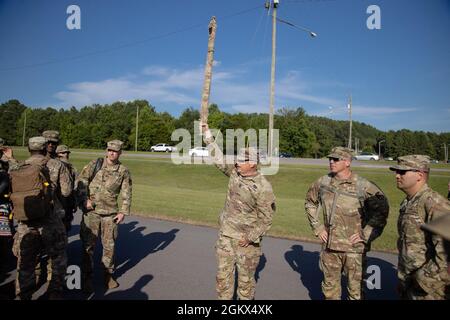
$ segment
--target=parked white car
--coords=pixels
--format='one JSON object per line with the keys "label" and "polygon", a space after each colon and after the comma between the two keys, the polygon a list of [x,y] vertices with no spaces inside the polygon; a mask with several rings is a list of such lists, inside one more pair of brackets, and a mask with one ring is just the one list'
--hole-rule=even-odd
{"label": "parked white car", "polygon": [[363,152],[353,158],[356,160],[379,160],[379,156],[376,154],[371,153],[367,152]]}
{"label": "parked white car", "polygon": [[196,147],[194,148],[189,150],[188,154],[192,157],[207,157],[209,156],[209,152],[207,148],[205,147]]}
{"label": "parked white car", "polygon": [[153,152],[172,152],[176,150],[176,148],[171,146],[167,144],[161,143],[158,144],[153,146],[149,149]]}

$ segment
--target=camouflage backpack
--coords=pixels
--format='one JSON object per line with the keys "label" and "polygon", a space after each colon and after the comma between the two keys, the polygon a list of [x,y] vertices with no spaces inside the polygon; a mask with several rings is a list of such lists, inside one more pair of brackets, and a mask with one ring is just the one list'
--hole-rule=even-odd
{"label": "camouflage backpack", "polygon": [[40,164],[23,164],[18,168],[10,172],[11,190],[11,194],[10,198],[13,204],[13,215],[16,220],[21,221],[28,221],[37,220],[45,217],[52,211],[52,202],[49,184],[50,179],[46,167],[46,161],[44,161]]}

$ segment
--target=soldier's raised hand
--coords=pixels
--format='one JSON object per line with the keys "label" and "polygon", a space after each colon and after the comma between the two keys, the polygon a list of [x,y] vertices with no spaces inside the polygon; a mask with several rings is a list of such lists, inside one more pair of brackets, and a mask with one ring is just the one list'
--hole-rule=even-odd
{"label": "soldier's raised hand", "polygon": [[12,159],[13,157],[13,152],[11,148],[7,147],[3,147],[2,149],[3,153],[7,159]]}

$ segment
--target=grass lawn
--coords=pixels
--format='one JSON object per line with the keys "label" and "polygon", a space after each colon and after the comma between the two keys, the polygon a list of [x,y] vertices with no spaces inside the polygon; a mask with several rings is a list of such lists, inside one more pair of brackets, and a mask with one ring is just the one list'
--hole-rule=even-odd
{"label": "grass lawn", "polygon": [[[216,226],[218,214],[222,208],[225,200],[228,178],[213,166],[207,165],[173,165],[169,159],[147,158],[135,158],[131,157],[122,158],[124,164],[130,169],[133,181],[133,195],[132,212],[143,216],[156,217],[207,225]],[[308,188],[319,177],[327,173],[327,166],[301,165],[289,165],[281,165],[278,175],[266,177],[272,184],[277,200],[277,211],[274,217],[274,221],[270,234],[276,236],[307,240],[314,240],[304,210],[304,199]],[[377,184],[387,195],[390,205],[390,214],[388,223],[382,236],[374,242],[373,249],[395,251],[397,235],[396,222],[400,203],[404,197],[403,193],[395,188],[394,174],[386,169],[372,169],[355,167],[354,171]],[[429,185],[435,190],[445,196],[447,195],[447,184],[450,179],[450,172],[432,172]],[[96,156],[75,152],[70,159],[79,170]],[[27,158],[27,152],[22,148],[14,148],[16,159],[23,159]]]}

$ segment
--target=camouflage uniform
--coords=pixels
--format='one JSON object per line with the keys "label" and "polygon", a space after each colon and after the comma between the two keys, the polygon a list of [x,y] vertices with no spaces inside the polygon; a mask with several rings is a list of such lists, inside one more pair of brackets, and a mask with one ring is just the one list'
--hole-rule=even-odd
{"label": "camouflage uniform", "polygon": [[[349,299],[354,300],[363,299],[362,284],[365,267],[365,253],[370,250],[370,243],[381,234],[386,224],[389,211],[389,207],[387,199],[381,190],[374,184],[354,173],[348,179],[339,180],[331,173],[320,178],[312,184],[307,193],[305,203],[305,210],[313,232],[317,236],[325,229],[328,234],[328,241],[322,245],[319,266],[323,273],[322,291],[326,299],[341,300],[341,277],[342,271],[347,277],[347,290]],[[333,149],[328,157],[343,159],[351,157],[350,149],[338,147]],[[349,237],[358,233],[364,242],[352,244]],[[322,210],[324,223],[319,220]]]}
{"label": "camouflage uniform", "polygon": [[[65,203],[67,198],[71,196],[73,191],[73,181],[70,173],[67,167],[57,158],[56,159],[56,154],[52,155],[47,154],[48,161],[47,166],[49,170],[50,176],[51,181],[54,192],[54,196],[53,200],[55,213],[61,217],[61,219],[65,219],[65,212],[63,204]],[[44,138],[48,141],[59,142],[59,131],[48,130],[50,131],[44,131],[43,134]]]}
{"label": "camouflage uniform", "polygon": [[[63,204],[65,203],[72,193],[73,187],[70,181],[70,173],[60,160],[56,158],[56,154],[47,154],[46,156],[47,162],[47,168],[49,169],[50,181],[53,192],[53,209],[55,213],[64,223],[65,217],[65,212]],[[59,131],[47,130],[42,133],[42,135],[45,139],[46,143],[50,141],[57,143],[59,143]],[[47,280],[50,280],[52,276],[52,262],[49,257],[47,265]],[[36,265],[36,278],[38,282],[41,276],[41,264],[45,262],[45,258],[41,262]],[[67,241],[67,231],[66,233],[66,243]]]}
{"label": "camouflage uniform", "polygon": [[[275,197],[270,183],[258,172],[256,176],[247,177],[241,176],[237,171],[234,166],[225,164],[223,154],[211,136],[205,139],[215,164],[224,174],[230,177],[228,186],[228,190],[224,208],[219,218],[220,229],[216,247],[216,255],[218,267],[216,282],[216,291],[220,300],[229,300],[233,298],[235,283],[235,266],[237,266],[238,276],[237,295],[240,300],[254,300],[256,283],[255,274],[261,255],[261,241],[263,236],[270,228],[272,224],[272,218],[275,211]],[[256,154],[255,150],[247,150],[246,154],[241,153],[241,160],[247,160]],[[247,247],[242,247],[237,242],[244,237],[251,242]]]}
{"label": "camouflage uniform", "polygon": [[[132,182],[130,173],[128,169],[118,161],[115,165],[109,166],[105,158],[102,167],[89,184],[89,181],[93,173],[96,162],[95,159],[83,168],[79,176],[79,193],[83,203],[89,198],[92,202],[95,210],[84,213],[81,225],[80,236],[83,248],[82,271],[85,278],[91,282],[93,270],[93,256],[95,244],[98,236],[100,233],[103,247],[103,252],[102,261],[106,275],[111,275],[114,270],[114,257],[115,243],[118,231],[118,225],[113,221],[118,212],[126,215],[130,215],[130,211],[132,192]],[[118,140],[108,141],[108,149],[120,151],[123,143]],[[117,199],[120,193],[122,201],[121,209],[119,211]]]}
{"label": "camouflage uniform", "polygon": [[[65,167],[68,172],[70,179],[70,188],[72,191],[69,197],[63,197],[63,201],[62,205],[65,211],[65,215],[63,219],[63,223],[64,223],[67,231],[71,230],[71,223],[73,219],[73,214],[76,210],[76,194],[77,192],[75,182],[77,178],[77,173],[76,168],[68,161],[70,160],[60,157],[62,158],[58,158]],[[59,145],[56,150],[56,154],[65,153],[70,153],[69,148],[65,145]]]}
{"label": "camouflage uniform", "polygon": [[[399,237],[397,245],[399,251],[398,274],[401,299],[436,300],[445,298],[445,286],[449,284],[449,276],[447,272],[447,257],[441,237],[421,230],[421,226],[425,223],[432,222],[436,219],[450,215],[450,202],[433,190],[425,183],[419,191],[409,199],[405,198],[400,207],[400,212],[398,220],[398,229]],[[411,155],[398,158],[398,165],[390,167],[391,170],[397,170],[406,171],[411,170],[429,172],[429,157],[420,155]]]}
{"label": "camouflage uniform", "polygon": [[[31,299],[32,294],[35,287],[35,268],[39,254],[43,251],[48,254],[52,265],[52,276],[47,291],[50,295],[55,294],[61,295],[63,289],[67,263],[66,249],[67,241],[65,230],[60,218],[51,208],[48,216],[38,220],[28,221],[18,221],[18,227],[15,235],[13,251],[17,259],[16,295],[22,299]],[[43,150],[45,142],[44,137],[34,137],[29,139],[29,148],[31,151],[36,150]],[[45,163],[46,159],[43,155],[33,155],[24,162],[29,163],[41,164]],[[48,182],[51,180],[47,170],[46,172]]]}

